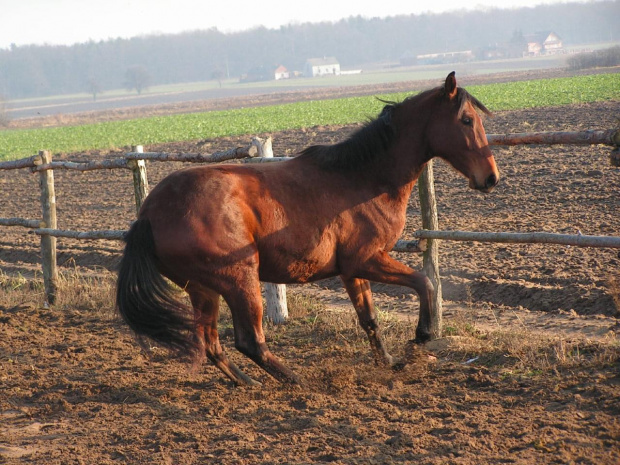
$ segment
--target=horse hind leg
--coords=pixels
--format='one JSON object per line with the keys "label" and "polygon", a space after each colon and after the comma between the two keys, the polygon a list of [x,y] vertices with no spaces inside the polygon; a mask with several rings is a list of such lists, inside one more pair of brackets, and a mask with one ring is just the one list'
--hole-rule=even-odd
{"label": "horse hind leg", "polygon": [[254,380],[243,372],[229,359],[220,343],[217,325],[219,313],[220,297],[216,292],[203,289],[189,288],[188,291],[194,309],[195,325],[195,336],[197,339],[199,350],[199,357],[203,359],[206,357],[230,379],[237,385],[260,385],[260,383]]}
{"label": "horse hind leg", "polygon": [[376,319],[376,313],[373,302],[371,289],[369,281],[362,279],[354,278],[348,279],[341,277],[346,290],[357,313],[360,326],[364,329],[367,334],[370,344],[375,356],[375,360],[377,364],[392,366],[396,366],[393,357],[389,354],[384,345]]}
{"label": "horse hind leg", "polygon": [[283,383],[292,384],[302,384],[297,375],[285,365],[271,352],[266,344],[262,326],[263,308],[259,282],[257,278],[243,288],[235,288],[232,292],[223,295],[232,312],[236,348],[277,380]]}

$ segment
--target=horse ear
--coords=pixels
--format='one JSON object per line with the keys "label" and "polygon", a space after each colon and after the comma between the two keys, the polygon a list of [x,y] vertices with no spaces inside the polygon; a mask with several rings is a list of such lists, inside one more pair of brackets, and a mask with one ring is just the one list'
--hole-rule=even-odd
{"label": "horse ear", "polygon": [[394,106],[393,104],[386,104],[379,115],[378,119],[381,119],[386,125],[390,125]]}
{"label": "horse ear", "polygon": [[455,75],[455,71],[452,71],[447,77],[445,83],[445,92],[447,96],[451,99],[452,99],[456,96],[457,90],[457,85]]}

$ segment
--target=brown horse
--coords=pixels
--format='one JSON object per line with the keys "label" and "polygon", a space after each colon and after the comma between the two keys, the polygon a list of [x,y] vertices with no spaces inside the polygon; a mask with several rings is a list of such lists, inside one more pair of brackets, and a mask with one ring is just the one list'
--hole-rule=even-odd
{"label": "brown horse", "polygon": [[[479,101],[458,86],[452,72],[441,86],[386,106],[379,116],[344,141],[335,145],[309,147],[291,161],[270,164],[202,166],[181,170],[168,176],[152,190],[126,237],[126,245],[118,276],[117,305],[122,317],[138,336],[145,336],[170,349],[208,358],[236,384],[255,384],[226,355],[219,341],[217,326],[220,296],[228,303],[232,314],[236,348],[281,382],[299,383],[298,377],[268,350],[262,326],[263,308],[259,281],[278,283],[304,283],[338,275],[342,279],[379,363],[394,364],[382,342],[373,305],[369,281],[406,286],[416,291],[420,300],[419,320],[416,331],[416,343],[428,341],[432,285],[424,275],[391,258],[388,254],[403,231],[408,200],[417,179],[428,160],[438,155],[469,179],[469,187],[489,193],[500,178],[477,110],[490,113]],[[164,278],[164,275],[189,294],[193,310],[180,303]]]}

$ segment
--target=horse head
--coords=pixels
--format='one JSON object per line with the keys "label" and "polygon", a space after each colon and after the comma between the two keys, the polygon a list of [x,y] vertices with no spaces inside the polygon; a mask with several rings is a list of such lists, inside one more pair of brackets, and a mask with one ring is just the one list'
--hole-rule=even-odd
{"label": "horse head", "polygon": [[432,156],[438,156],[446,161],[469,180],[469,187],[486,193],[491,191],[497,184],[499,180],[499,173],[494,160],[478,110],[486,114],[491,113],[484,105],[462,88],[457,87],[455,73],[451,72],[447,77],[444,86],[438,89],[434,96],[436,100],[427,128],[427,141]]}

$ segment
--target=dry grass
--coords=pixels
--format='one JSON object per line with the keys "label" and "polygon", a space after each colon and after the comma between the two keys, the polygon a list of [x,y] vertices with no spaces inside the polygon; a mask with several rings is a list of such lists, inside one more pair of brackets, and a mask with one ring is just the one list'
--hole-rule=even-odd
{"label": "dry grass", "polygon": [[599,367],[610,366],[620,361],[620,342],[613,336],[601,341],[563,337],[532,331],[525,328],[498,329],[485,331],[462,319],[449,321],[446,326],[449,331],[449,341],[439,355],[447,359],[462,363],[474,363],[498,370],[506,375],[537,375],[576,368]]}
{"label": "dry grass", "polygon": [[[505,375],[522,375],[531,376],[578,368],[608,367],[620,361],[620,344],[614,336],[602,341],[595,341],[563,337],[531,331],[524,327],[506,329],[484,330],[464,318],[445,321],[444,331],[449,341],[435,354],[443,361],[465,364],[473,359],[476,365],[497,370]],[[296,297],[295,305],[305,306],[307,311],[303,314],[303,308],[295,310],[295,314],[323,341],[338,340],[340,344],[346,344],[352,351],[365,353],[369,352],[365,333],[359,326],[354,312],[326,307],[314,298],[302,295]],[[409,321],[404,321],[390,313],[378,311],[379,321],[387,349],[394,354],[400,354],[414,336],[415,325]]]}
{"label": "dry grass", "polygon": [[299,319],[304,318],[311,314],[316,314],[324,312],[327,309],[324,303],[317,299],[308,296],[300,292],[292,291],[290,285],[287,289],[287,302],[289,317],[295,319]]}
{"label": "dry grass", "polygon": [[[56,307],[62,309],[69,309],[94,312],[103,315],[110,315],[114,309],[115,275],[106,272],[98,275],[85,275],[76,270],[64,270],[59,274],[57,285],[58,286]],[[20,275],[13,276],[5,274],[0,271],[0,310],[26,306],[37,307],[43,305],[45,298],[45,293],[42,277],[37,277],[31,280]]]}
{"label": "dry grass", "polygon": [[[356,347],[367,347],[367,338],[366,334],[359,324],[356,314],[352,306],[338,307],[328,307],[321,300],[301,292],[288,292],[287,297],[290,320],[295,320],[310,327],[312,331],[322,332],[324,337],[328,339],[334,338]],[[396,352],[401,350],[404,343],[415,338],[415,326],[409,322],[404,321],[394,314],[377,308],[377,318],[386,346],[390,352]]]}
{"label": "dry grass", "polygon": [[116,275],[108,272],[99,275],[91,276],[86,276],[80,273],[76,270],[63,273],[59,277],[59,284],[58,301],[56,305],[66,308],[71,308],[75,310],[90,311],[100,314],[109,315],[113,313],[115,298]]}
{"label": "dry grass", "polygon": [[37,302],[43,302],[44,298],[44,292],[42,280],[38,279],[30,280],[21,275],[12,276],[4,273],[0,269],[0,309],[9,309],[24,305],[37,305]]}

